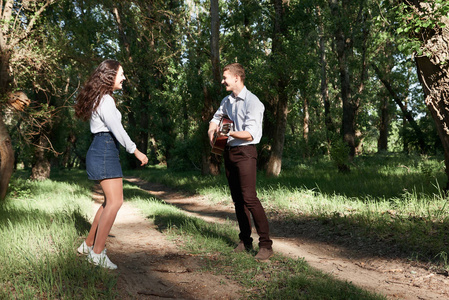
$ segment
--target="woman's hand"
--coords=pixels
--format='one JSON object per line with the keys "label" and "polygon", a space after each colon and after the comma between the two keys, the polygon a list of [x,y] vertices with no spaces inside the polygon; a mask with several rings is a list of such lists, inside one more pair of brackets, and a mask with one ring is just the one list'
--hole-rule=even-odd
{"label": "woman's hand", "polygon": [[148,157],[140,151],[137,148],[134,152],[134,154],[139,161],[141,162],[141,166],[143,166],[148,163]]}

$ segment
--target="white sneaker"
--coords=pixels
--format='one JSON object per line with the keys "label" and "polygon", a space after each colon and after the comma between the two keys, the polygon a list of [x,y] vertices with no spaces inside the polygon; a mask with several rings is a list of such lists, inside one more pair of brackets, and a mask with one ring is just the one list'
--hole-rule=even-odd
{"label": "white sneaker", "polygon": [[83,243],[77,248],[77,252],[81,254],[90,254],[88,253],[92,250],[93,246],[88,247],[84,240]]}
{"label": "white sneaker", "polygon": [[117,265],[116,265],[110,261],[110,260],[106,254],[106,249],[104,249],[100,254],[96,254],[93,250],[89,252],[87,257],[88,261],[94,264],[95,265],[102,266],[100,267],[111,269],[117,269]]}

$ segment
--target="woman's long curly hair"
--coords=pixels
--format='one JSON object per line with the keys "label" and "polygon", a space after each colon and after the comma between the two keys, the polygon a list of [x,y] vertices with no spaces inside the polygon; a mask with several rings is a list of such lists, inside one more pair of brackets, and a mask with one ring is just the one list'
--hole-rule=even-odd
{"label": "woman's long curly hair", "polygon": [[86,121],[90,119],[91,115],[97,108],[103,96],[107,94],[111,95],[114,87],[115,81],[120,64],[118,61],[109,59],[104,61],[97,67],[76,98],[75,111],[75,115],[82,120]]}

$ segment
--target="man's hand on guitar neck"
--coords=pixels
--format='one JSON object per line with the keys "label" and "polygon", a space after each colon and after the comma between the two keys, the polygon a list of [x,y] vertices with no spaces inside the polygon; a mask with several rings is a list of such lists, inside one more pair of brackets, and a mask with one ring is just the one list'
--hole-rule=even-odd
{"label": "man's hand on guitar neck", "polygon": [[218,130],[219,129],[217,124],[213,122],[210,122],[209,125],[208,135],[211,146],[213,146],[214,138],[215,134]]}

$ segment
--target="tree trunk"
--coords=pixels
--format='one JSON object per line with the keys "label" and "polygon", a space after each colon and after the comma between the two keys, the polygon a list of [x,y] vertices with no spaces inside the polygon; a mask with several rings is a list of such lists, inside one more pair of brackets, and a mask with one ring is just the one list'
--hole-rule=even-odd
{"label": "tree trunk", "polygon": [[[288,107],[288,97],[286,89],[287,85],[287,79],[284,70],[279,70],[277,77],[278,78],[276,84],[278,94],[275,98],[277,104],[275,107],[275,118],[274,135],[272,141],[271,151],[267,166],[266,175],[269,176],[277,176],[281,173],[283,151],[285,139],[285,135],[287,123]],[[275,58],[273,63],[276,64],[277,56],[283,53],[282,37],[286,31],[284,25],[284,6],[285,1],[281,0],[274,0],[275,16],[274,35],[272,43],[272,54]]]}
{"label": "tree trunk", "polygon": [[[209,141],[207,134],[202,137],[203,144],[202,159],[202,166],[201,170],[203,175],[220,175],[220,166],[219,159],[215,155],[211,155],[211,149]],[[201,132],[207,132],[209,124],[209,120],[213,117],[214,112],[212,104],[212,99],[208,90],[204,85],[203,89],[204,101],[204,106],[202,112],[202,128],[200,127]]]}
{"label": "tree trunk", "polygon": [[14,153],[10,137],[1,115],[0,116],[0,200],[4,200],[6,195],[9,182],[13,172],[14,166]]}
{"label": "tree trunk", "polygon": [[309,149],[309,123],[310,119],[309,112],[309,102],[307,97],[304,97],[304,101],[303,106],[304,106],[303,111],[304,111],[303,122],[303,136],[305,143],[305,148],[304,152],[303,157],[308,157],[310,156]]}
{"label": "tree trunk", "polygon": [[[219,4],[218,0],[211,0],[210,5],[211,27],[210,46],[211,54],[210,59],[211,59],[213,79],[212,87],[209,91],[205,85],[203,88],[204,100],[204,104],[202,112],[202,119],[204,131],[202,132],[207,132],[208,124],[214,113],[214,98],[219,95],[221,78],[219,50],[219,29],[220,25],[219,14]],[[203,144],[202,163],[202,174],[209,174],[216,175],[220,174],[220,161],[215,155],[211,155],[209,140],[207,134],[204,134],[202,140]]]}
{"label": "tree trunk", "polygon": [[388,143],[389,129],[390,119],[388,105],[389,100],[388,97],[383,97],[381,101],[380,110],[379,136],[378,140],[377,147],[378,152],[387,151],[388,151]]}
{"label": "tree trunk", "polygon": [[[404,115],[402,118],[402,135],[403,147],[403,151],[404,153],[408,153],[409,151],[409,139],[408,139],[406,134],[407,122],[407,117]],[[405,110],[408,110],[408,102],[406,98],[404,101],[404,105],[403,105]]]}
{"label": "tree trunk", "polygon": [[[343,107],[342,124],[342,132],[343,140],[348,144],[350,157],[354,157],[355,153],[355,108],[351,101],[352,97],[349,64],[349,57],[352,50],[351,39],[345,35],[341,26],[337,26],[335,34],[336,48],[337,52],[338,68],[340,77],[341,95]],[[338,12],[338,4],[332,2],[331,8],[335,16],[340,14]]]}
{"label": "tree trunk", "polygon": [[[415,57],[418,73],[418,77],[423,87],[426,96],[425,101],[428,108],[435,122],[436,128],[444,149],[445,165],[445,171],[448,178],[449,178],[449,113],[447,109],[449,102],[449,74],[447,68],[443,69],[442,66],[433,62],[426,56]],[[445,188],[447,191],[449,188],[449,181],[448,181]],[[445,40],[449,40],[449,33]]]}
{"label": "tree trunk", "polygon": [[[444,149],[445,165],[445,172],[449,179],[449,113],[448,109],[449,103],[449,66],[448,62],[449,58],[449,19],[444,16],[438,21],[444,23],[444,27],[437,25],[430,27],[430,29],[424,29],[415,36],[421,41],[421,47],[425,55],[419,55],[415,56],[415,60],[417,67],[418,77],[422,85],[425,96],[425,102],[435,122],[437,131],[442,143]],[[421,18],[423,10],[427,11],[428,15],[432,15],[432,10],[436,8],[430,2],[418,1],[408,3],[416,14],[416,18]],[[446,186],[447,191],[449,187],[449,180]]]}
{"label": "tree trunk", "polygon": [[427,148],[424,137],[424,135],[418,124],[417,124],[412,115],[407,109],[407,108],[393,89],[389,82],[385,78],[385,77],[376,65],[371,64],[376,74],[383,84],[395,102],[399,107],[404,117],[408,122],[412,128],[415,132],[416,136],[417,136],[421,151],[425,152]]}
{"label": "tree trunk", "polygon": [[324,108],[324,117],[326,129],[326,136],[328,144],[330,144],[330,135],[334,130],[333,126],[332,117],[330,111],[329,91],[328,87],[327,66],[327,62],[325,46],[324,28],[323,21],[321,17],[321,11],[318,5],[317,8],[319,19],[319,28],[318,26],[320,36],[319,41],[319,47],[321,67],[321,97],[323,102]]}
{"label": "tree trunk", "polygon": [[219,85],[221,81],[220,63],[219,42],[219,29],[220,25],[219,18],[219,4],[218,0],[211,0],[210,10],[211,20],[211,38],[210,42],[211,52],[211,60],[212,68],[214,83]]}
{"label": "tree trunk", "polygon": [[46,138],[43,134],[40,134],[38,140],[38,145],[35,150],[34,155],[35,162],[32,168],[31,179],[34,180],[39,180],[39,181],[47,179],[50,177],[51,166],[47,156],[45,150],[48,146],[48,142]]}
{"label": "tree trunk", "polygon": [[[49,158],[47,154],[50,145],[49,138],[50,133],[52,132],[53,122],[46,122],[45,118],[40,120],[36,120],[41,123],[37,136],[34,138],[35,142],[33,143],[34,153],[33,160],[33,164],[31,172],[31,180],[44,180],[50,177],[51,166]],[[37,106],[46,105],[51,105],[52,103],[47,101],[47,96],[43,91],[38,91],[35,96],[35,99],[37,103]]]}
{"label": "tree trunk", "polygon": [[[338,67],[340,78],[341,94],[343,109],[341,132],[343,139],[349,147],[349,158],[351,159],[355,156],[357,144],[356,133],[356,119],[361,95],[364,89],[364,81],[366,77],[366,65],[365,60],[366,58],[368,30],[365,28],[366,22],[363,12],[364,2],[360,2],[357,15],[357,19],[352,21],[355,25],[340,24],[344,15],[349,15],[351,7],[349,0],[338,1],[336,0],[329,0],[329,4],[332,14],[336,19],[336,29],[334,33],[336,46]],[[358,54],[357,57],[361,55],[360,66],[360,79],[356,91],[358,91],[354,96],[352,87],[355,81],[355,76],[352,76],[353,66],[356,61],[354,59],[354,36],[362,34],[362,45],[361,49],[357,49]]]}
{"label": "tree trunk", "polygon": [[7,95],[7,94],[10,90],[9,91],[9,86],[12,81],[12,79],[9,73],[9,66],[10,54],[6,51],[1,51],[0,56],[0,94],[2,97]]}
{"label": "tree trunk", "polygon": [[[4,124],[2,115],[0,112],[0,201],[4,199],[6,195],[9,182],[13,172],[14,168],[14,152],[11,139],[5,124]],[[0,47],[0,99],[3,99],[8,94],[10,85],[12,79],[9,72],[9,65],[10,55],[8,51],[4,49],[4,41],[0,41],[2,47]]]}
{"label": "tree trunk", "polygon": [[266,174],[268,176],[277,176],[280,174],[282,165],[282,157],[285,139],[285,134],[287,121],[288,109],[288,101],[287,96],[285,92],[285,87],[282,86],[282,82],[279,82],[279,89],[278,104],[276,110],[276,115],[275,136],[272,144],[270,156],[267,167]]}
{"label": "tree trunk", "polygon": [[[150,117],[148,113],[149,109],[145,107],[145,108],[140,111],[140,128],[142,129],[139,134],[136,140],[136,144],[138,145],[138,148],[142,153],[147,154],[148,150],[148,144],[149,136],[148,129],[150,125]],[[145,106],[150,102],[144,102]],[[149,100],[149,97],[145,98]]]}
{"label": "tree trunk", "polygon": [[76,143],[77,139],[77,137],[72,133],[74,132],[70,132],[67,138],[67,141],[65,150],[63,154],[63,158],[62,165],[64,168],[68,168],[69,170],[74,167],[73,166],[72,153],[73,152],[72,149]]}

